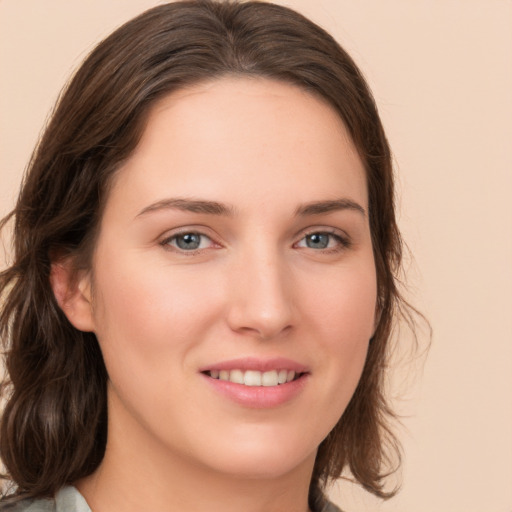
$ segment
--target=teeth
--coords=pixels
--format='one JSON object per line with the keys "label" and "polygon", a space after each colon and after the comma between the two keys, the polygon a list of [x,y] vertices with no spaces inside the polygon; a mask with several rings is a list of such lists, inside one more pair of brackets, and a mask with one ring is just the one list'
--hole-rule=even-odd
{"label": "teeth", "polygon": [[273,370],[275,371],[269,371],[262,374],[262,385],[265,386],[277,386],[278,384],[278,375],[277,371]]}
{"label": "teeth", "polygon": [[229,376],[229,380],[234,383],[240,384],[244,384],[244,373],[240,370],[232,370]]}
{"label": "teeth", "polygon": [[261,386],[262,376],[261,372],[257,371],[246,371],[244,375],[244,384],[247,386]]}
{"label": "teeth", "polygon": [[296,376],[296,372],[292,370],[280,369],[282,370],[273,370],[265,372],[250,370],[244,371],[240,369],[235,369],[233,370],[213,370],[209,372],[209,376],[212,378],[244,385],[252,387],[259,386],[269,387],[287,383],[293,381]]}

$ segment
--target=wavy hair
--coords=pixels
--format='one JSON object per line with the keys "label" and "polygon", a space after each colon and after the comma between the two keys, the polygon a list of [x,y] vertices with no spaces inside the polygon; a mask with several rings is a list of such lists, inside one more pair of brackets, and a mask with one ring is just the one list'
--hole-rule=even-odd
{"label": "wavy hair", "polygon": [[150,9],[116,30],[92,51],[63,91],[28,166],[16,207],[1,223],[13,222],[13,263],[0,274],[0,334],[3,344],[7,376],[1,388],[6,405],[0,423],[0,455],[8,478],[15,486],[10,499],[51,496],[61,487],[93,473],[103,458],[107,437],[106,370],[95,335],[77,330],[69,323],[56,302],[49,279],[52,258],[57,254],[71,255],[78,269],[88,267],[110,181],[121,163],[132,153],[142,134],[149,110],[159,99],[181,88],[228,75],[257,76],[293,84],[323,99],[340,115],[365,166],[369,197],[369,216],[378,284],[378,324],[357,389],[341,419],[319,447],[310,490],[310,503],[319,502],[325,485],[347,469],[366,490],[385,498],[384,479],[399,454],[399,446],[388,425],[393,415],[383,390],[391,332],[403,302],[396,284],[402,260],[402,243],[395,219],[393,174],[390,149],[371,92],[353,60],[328,33],[292,9],[257,1],[242,2],[195,0],[166,4]]}

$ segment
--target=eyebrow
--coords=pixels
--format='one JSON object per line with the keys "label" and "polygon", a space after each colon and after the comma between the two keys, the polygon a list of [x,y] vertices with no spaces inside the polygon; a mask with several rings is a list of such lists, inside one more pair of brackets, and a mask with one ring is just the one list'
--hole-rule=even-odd
{"label": "eyebrow", "polygon": [[[137,217],[153,212],[170,209],[173,209],[195,213],[223,216],[232,216],[235,211],[233,207],[215,201],[195,199],[173,198],[168,198],[156,202],[142,209],[137,215]],[[298,207],[295,213],[296,216],[304,216],[319,215],[344,210],[350,210],[358,212],[366,217],[366,211],[360,204],[350,199],[341,199],[318,201],[307,203]]]}
{"label": "eyebrow", "polygon": [[350,210],[358,212],[365,216],[366,216],[366,210],[358,203],[350,199],[343,198],[341,199],[327,200],[308,203],[298,207],[296,211],[296,215],[301,216],[320,215],[342,210]]}
{"label": "eyebrow", "polygon": [[146,207],[139,212],[136,217],[152,212],[169,209],[173,209],[195,213],[215,215],[223,215],[232,216],[234,209],[221,203],[214,201],[194,199],[172,198],[168,198],[154,203]]}

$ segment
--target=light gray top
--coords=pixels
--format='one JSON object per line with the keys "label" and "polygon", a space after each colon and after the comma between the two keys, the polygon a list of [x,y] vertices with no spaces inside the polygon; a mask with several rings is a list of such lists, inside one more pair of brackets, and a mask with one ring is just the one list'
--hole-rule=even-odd
{"label": "light gray top", "polygon": [[24,500],[15,504],[0,504],[0,510],[8,512],[92,512],[84,498],[75,487],[70,486],[66,486],[56,494],[54,499]]}
{"label": "light gray top", "polygon": [[[54,499],[48,499],[26,500],[13,504],[0,504],[0,510],[8,512],[92,512],[84,498],[75,487],[70,486],[66,486],[57,493]],[[327,503],[325,507],[320,512],[341,512],[340,509],[333,504]]]}

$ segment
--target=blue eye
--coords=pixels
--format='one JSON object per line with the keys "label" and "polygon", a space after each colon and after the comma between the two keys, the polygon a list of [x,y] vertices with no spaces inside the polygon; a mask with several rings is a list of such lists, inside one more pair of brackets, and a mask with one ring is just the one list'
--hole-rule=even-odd
{"label": "blue eye", "polygon": [[305,237],[307,247],[315,249],[324,249],[328,247],[330,241],[331,235],[324,233],[313,233]]}
{"label": "blue eye", "polygon": [[164,241],[164,245],[169,245],[180,250],[185,251],[192,251],[204,248],[211,244],[210,238],[200,233],[192,232],[185,233],[181,233],[173,236]]}
{"label": "blue eye", "polygon": [[315,232],[306,235],[305,237],[298,242],[297,246],[312,249],[322,250],[327,249],[333,249],[346,247],[350,244],[340,236],[332,233],[324,232]]}

